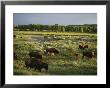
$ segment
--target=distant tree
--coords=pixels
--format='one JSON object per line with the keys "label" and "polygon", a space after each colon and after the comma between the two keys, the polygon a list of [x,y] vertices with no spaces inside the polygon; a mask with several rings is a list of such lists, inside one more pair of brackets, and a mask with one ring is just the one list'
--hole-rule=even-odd
{"label": "distant tree", "polygon": [[79,32],[84,33],[82,32],[87,33],[97,33],[97,25],[96,24],[86,25],[88,24],[84,25],[67,25],[67,26],[55,24],[56,25],[49,25],[35,24],[31,24],[27,25],[14,25],[14,30],[17,31],[45,31],[60,32]]}

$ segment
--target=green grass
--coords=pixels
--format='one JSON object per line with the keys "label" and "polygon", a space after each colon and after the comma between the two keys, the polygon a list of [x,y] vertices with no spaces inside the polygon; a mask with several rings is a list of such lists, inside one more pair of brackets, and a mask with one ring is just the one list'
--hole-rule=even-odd
{"label": "green grass", "polygon": [[[83,37],[84,38],[97,38],[97,35],[95,34],[81,33],[77,33],[69,32],[71,33],[66,32],[62,33],[62,32],[57,33],[55,32],[41,32],[19,31],[15,31],[14,34],[18,36],[15,38],[14,39],[14,45],[16,44],[18,45],[14,46],[14,52],[18,53],[17,54],[17,58],[14,58],[14,75],[97,75],[97,58],[95,57],[89,60],[86,58],[82,59],[82,53],[83,51],[78,49],[78,45],[80,41],[76,39],[79,39]],[[28,53],[34,50],[40,50],[42,51],[43,59],[42,61],[49,64],[49,68],[47,72],[45,71],[39,72],[39,71],[32,68],[26,68],[25,65],[25,60],[26,62],[29,58],[30,59],[28,54],[30,54]],[[53,47],[59,50],[60,52],[60,54],[59,55],[51,56],[46,55],[43,53],[44,51],[47,47]],[[86,41],[88,42],[83,41],[81,42],[86,43],[90,46],[89,47],[88,51],[96,50],[97,48],[97,41],[92,42]],[[52,39],[48,40],[33,40],[32,36],[33,37],[37,37],[35,36],[48,36]],[[77,53],[79,55],[77,59],[76,59],[74,55]],[[56,35],[55,40],[54,37],[50,35]]]}
{"label": "green grass", "polygon": [[96,75],[97,73],[97,68],[96,59],[88,60],[79,60],[75,61],[71,60],[65,61],[67,60],[60,60],[62,59],[58,60],[59,59],[55,60],[48,60],[49,65],[49,69],[46,73],[46,71],[40,72],[39,71],[34,69],[30,69],[25,67],[21,69],[15,69],[14,71],[14,75]]}
{"label": "green grass", "polygon": [[94,66],[90,64],[87,63],[89,62],[83,62],[83,65],[82,62],[78,61],[76,61],[70,62],[72,61],[68,62],[65,64],[59,64],[51,65],[49,72],[50,74],[63,75],[69,75],[67,74],[72,75],[96,75],[96,66]]}

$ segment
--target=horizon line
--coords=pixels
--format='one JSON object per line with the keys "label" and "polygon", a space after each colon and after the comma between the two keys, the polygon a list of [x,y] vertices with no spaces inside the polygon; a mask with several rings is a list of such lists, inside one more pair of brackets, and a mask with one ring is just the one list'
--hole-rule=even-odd
{"label": "horizon line", "polygon": [[[92,24],[64,24],[66,25],[62,24],[58,24],[59,25],[65,26],[70,25],[98,25],[94,23]],[[55,25],[58,23],[54,24],[13,24],[16,25]]]}

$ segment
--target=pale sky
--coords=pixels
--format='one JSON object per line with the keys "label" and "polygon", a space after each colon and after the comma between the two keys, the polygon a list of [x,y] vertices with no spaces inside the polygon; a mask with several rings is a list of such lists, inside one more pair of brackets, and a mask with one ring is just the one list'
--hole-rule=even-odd
{"label": "pale sky", "polygon": [[14,13],[13,18],[14,24],[16,25],[20,24],[18,25],[22,25],[27,24],[25,25],[32,24],[42,24],[46,25],[51,24],[49,25],[53,24],[66,25],[74,25],[89,24],[97,24],[97,14],[95,13]]}

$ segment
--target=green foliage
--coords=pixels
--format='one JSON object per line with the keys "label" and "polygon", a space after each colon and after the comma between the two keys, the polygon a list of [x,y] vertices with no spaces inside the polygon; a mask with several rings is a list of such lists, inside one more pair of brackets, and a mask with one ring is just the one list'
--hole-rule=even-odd
{"label": "green foliage", "polygon": [[14,27],[16,29],[14,30],[23,31],[45,31],[52,32],[50,31],[55,32],[80,32],[84,33],[82,32],[87,33],[97,33],[97,25],[95,24],[81,25],[65,25],[67,26],[55,24],[56,25],[48,25],[36,24],[38,25],[32,24],[28,24],[30,25],[18,25]]}

